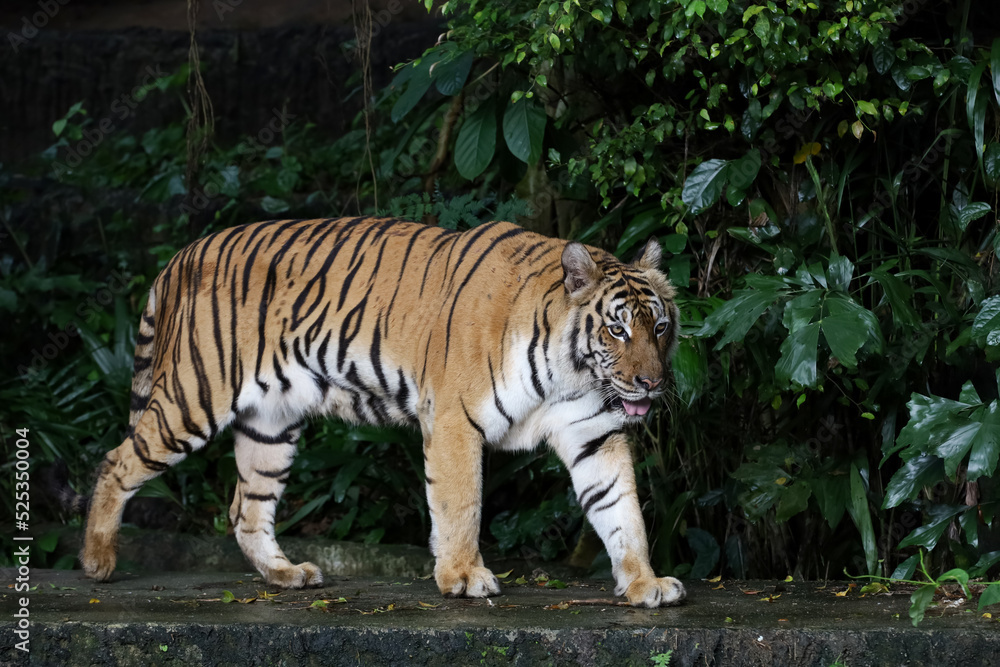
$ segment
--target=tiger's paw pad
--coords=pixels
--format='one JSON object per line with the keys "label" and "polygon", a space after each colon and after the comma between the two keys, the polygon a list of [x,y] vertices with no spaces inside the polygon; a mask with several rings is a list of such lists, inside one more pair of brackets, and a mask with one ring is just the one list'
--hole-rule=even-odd
{"label": "tiger's paw pad", "polygon": [[487,567],[473,567],[464,571],[457,569],[446,572],[437,572],[436,581],[443,595],[447,597],[463,597],[478,598],[496,595],[500,594],[500,585],[496,577]]}
{"label": "tiger's paw pad", "polygon": [[295,566],[290,566],[279,569],[274,569],[267,573],[265,578],[267,583],[284,588],[293,589],[321,587],[323,583],[323,576],[321,570],[315,565],[309,562],[305,562]]}
{"label": "tiger's paw pad", "polygon": [[669,606],[679,604],[686,596],[686,592],[682,583],[673,577],[642,579],[632,582],[626,590],[625,594],[631,606],[651,608],[662,606]]}

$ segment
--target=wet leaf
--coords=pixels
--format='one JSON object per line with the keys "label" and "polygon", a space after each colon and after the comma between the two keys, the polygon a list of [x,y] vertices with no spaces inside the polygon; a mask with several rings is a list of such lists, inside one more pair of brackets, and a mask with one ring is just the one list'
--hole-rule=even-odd
{"label": "wet leaf", "polygon": [[431,609],[439,607],[441,603],[434,604],[422,602],[423,601],[418,601],[418,605],[422,608],[426,608]]}
{"label": "wet leaf", "polygon": [[682,201],[690,208],[693,213],[698,213],[717,202],[723,190],[727,177],[729,163],[725,160],[717,159],[713,159],[700,163],[687,178],[682,189]]}
{"label": "wet leaf", "polygon": [[720,583],[719,585],[712,588],[712,590],[725,590],[725,585]]}
{"label": "wet leaf", "polygon": [[721,581],[721,574],[717,576],[709,579],[708,578],[708,582],[713,583],[717,583]]}
{"label": "wet leaf", "polygon": [[227,590],[223,590],[221,600],[222,602],[227,604],[232,602],[236,599],[232,592]]}
{"label": "wet leaf", "polygon": [[310,604],[310,608],[327,609],[328,605],[328,601],[320,599],[314,601]]}
{"label": "wet leaf", "polygon": [[499,579],[504,579],[509,578],[513,571],[512,569],[504,573],[496,574],[495,576]]}
{"label": "wet leaf", "polygon": [[979,600],[978,609],[981,610],[985,607],[996,604],[1000,604],[1000,583],[993,582],[988,585],[981,595]]}
{"label": "wet leaf", "polygon": [[551,579],[546,582],[545,586],[549,588],[561,589],[568,588],[567,584],[560,580],[556,579]]}
{"label": "wet leaf", "polygon": [[931,583],[923,586],[914,591],[910,597],[911,605],[908,613],[911,619],[913,626],[916,627],[923,619],[926,611],[933,599],[934,594],[937,588],[936,584]]}
{"label": "wet leaf", "polygon": [[89,604],[95,604],[100,603],[100,600],[96,598],[92,598],[89,600]]}
{"label": "wet leaf", "polygon": [[544,607],[544,609],[549,610],[564,610],[569,608],[569,602],[561,602]]}
{"label": "wet leaf", "polygon": [[523,585],[528,583],[527,579],[523,576],[521,576],[516,579],[514,583],[516,584]]}

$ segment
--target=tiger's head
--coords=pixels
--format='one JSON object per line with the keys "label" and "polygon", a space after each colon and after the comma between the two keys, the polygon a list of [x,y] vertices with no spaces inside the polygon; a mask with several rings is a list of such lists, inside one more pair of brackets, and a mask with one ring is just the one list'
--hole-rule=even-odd
{"label": "tiger's head", "polygon": [[629,420],[637,420],[647,413],[652,402],[666,392],[668,363],[677,343],[679,312],[673,300],[675,292],[666,277],[658,268],[661,261],[661,249],[656,239],[650,239],[632,264],[624,264],[605,252],[596,260],[583,244],[572,242],[567,244],[562,255],[565,287],[571,310],[570,354],[574,370],[588,373],[599,383],[606,400],[616,409],[623,411]]}

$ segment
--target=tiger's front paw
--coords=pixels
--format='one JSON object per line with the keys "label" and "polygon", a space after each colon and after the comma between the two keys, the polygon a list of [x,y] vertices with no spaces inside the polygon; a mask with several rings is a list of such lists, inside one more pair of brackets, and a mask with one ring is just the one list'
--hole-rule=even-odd
{"label": "tiger's front paw", "polygon": [[264,573],[267,583],[284,588],[293,589],[321,587],[323,583],[322,571],[315,565],[309,562],[304,562],[298,565],[289,565],[285,567],[272,569]]}
{"label": "tiger's front paw", "polygon": [[80,560],[86,576],[101,582],[106,582],[111,578],[116,566],[116,548],[115,539],[98,534],[88,534],[83,548],[80,555]]}
{"label": "tiger's front paw", "polygon": [[435,567],[435,579],[440,591],[447,597],[468,597],[477,598],[493,596],[500,594],[500,586],[496,577],[488,568],[479,566],[463,568],[439,566]]}
{"label": "tiger's front paw", "polygon": [[679,604],[686,596],[686,592],[681,582],[673,577],[664,577],[662,578],[653,578],[639,579],[631,583],[625,591],[625,595],[632,606],[652,608]]}

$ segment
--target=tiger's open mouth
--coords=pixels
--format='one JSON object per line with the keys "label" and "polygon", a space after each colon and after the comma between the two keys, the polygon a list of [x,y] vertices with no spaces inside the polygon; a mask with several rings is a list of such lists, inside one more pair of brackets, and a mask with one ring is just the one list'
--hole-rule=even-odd
{"label": "tiger's open mouth", "polygon": [[632,401],[621,398],[620,400],[623,408],[628,416],[643,416],[650,410],[652,400],[648,397],[636,401]]}

